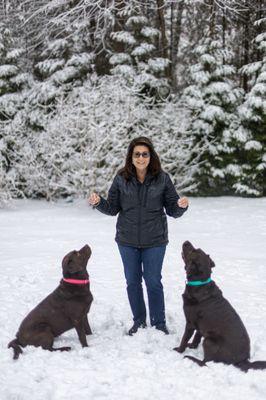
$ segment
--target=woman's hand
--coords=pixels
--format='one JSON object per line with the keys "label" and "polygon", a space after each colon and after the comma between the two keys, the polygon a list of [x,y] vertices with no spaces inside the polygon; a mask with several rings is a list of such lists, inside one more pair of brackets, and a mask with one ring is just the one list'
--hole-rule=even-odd
{"label": "woman's hand", "polygon": [[177,203],[179,207],[184,208],[188,207],[189,203],[189,202],[187,197],[181,197],[178,201]]}
{"label": "woman's hand", "polygon": [[98,204],[100,201],[100,196],[94,192],[89,196],[88,200],[89,204],[94,206],[98,205]]}

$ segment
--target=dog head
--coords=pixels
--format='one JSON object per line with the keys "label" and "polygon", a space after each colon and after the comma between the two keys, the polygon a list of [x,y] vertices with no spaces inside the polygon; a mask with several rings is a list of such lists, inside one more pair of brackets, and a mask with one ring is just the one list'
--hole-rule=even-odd
{"label": "dog head", "polygon": [[182,256],[185,263],[185,268],[188,281],[189,280],[205,280],[209,278],[211,274],[211,270],[215,265],[215,264],[208,254],[206,254],[203,250],[194,248],[194,246],[188,241],[184,241],[182,248]]}
{"label": "dog head", "polygon": [[70,252],[63,258],[62,262],[63,276],[66,278],[83,277],[87,277],[88,275],[87,271],[86,270],[87,263],[91,255],[91,251],[90,246],[86,245],[79,250],[74,250]]}

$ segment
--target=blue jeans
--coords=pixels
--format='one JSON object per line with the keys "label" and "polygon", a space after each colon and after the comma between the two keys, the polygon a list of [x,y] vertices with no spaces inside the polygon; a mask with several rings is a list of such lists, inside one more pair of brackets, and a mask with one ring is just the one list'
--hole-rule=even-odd
{"label": "blue jeans", "polygon": [[142,277],[143,277],[146,285],[148,297],[150,320],[152,326],[157,326],[165,323],[165,310],[163,286],[161,282],[161,271],[166,248],[166,245],[148,248],[139,248],[121,245],[119,244],[118,246],[124,267],[124,271],[127,284],[127,289],[128,297],[133,316],[134,322],[140,323],[146,321],[146,310],[143,293],[142,282]]}

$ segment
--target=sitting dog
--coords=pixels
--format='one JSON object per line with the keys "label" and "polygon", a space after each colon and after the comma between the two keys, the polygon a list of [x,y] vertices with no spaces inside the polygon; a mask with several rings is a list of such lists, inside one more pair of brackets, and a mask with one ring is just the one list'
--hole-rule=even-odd
{"label": "sitting dog", "polygon": [[90,291],[89,276],[86,267],[91,254],[90,246],[86,245],[78,251],[74,250],[67,254],[62,260],[63,278],[58,287],[31,311],[22,322],[14,340],[9,343],[8,347],[13,348],[14,352],[13,358],[17,359],[22,352],[21,348],[28,345],[39,346],[50,351],[67,351],[71,349],[70,347],[53,348],[54,338],[75,327],[82,347],[88,347],[86,335],[92,334],[87,317],[93,298]]}
{"label": "sitting dog", "polygon": [[[232,364],[245,372],[249,369],[266,369],[266,361],[249,362],[250,352],[250,342],[248,334],[244,325],[239,316],[231,305],[223,296],[221,291],[210,277],[212,272],[212,269],[215,265],[211,258],[200,249],[195,249],[189,241],[183,243],[182,252],[187,278],[187,282],[183,297],[183,307],[186,320],[186,325],[184,334],[179,346],[173,349],[182,354],[186,348],[197,348],[203,336],[203,343],[204,357],[203,361],[191,356],[185,356],[194,361],[200,366],[205,366],[207,361],[221,362],[228,364]],[[195,332],[195,335],[191,343],[188,342]]]}

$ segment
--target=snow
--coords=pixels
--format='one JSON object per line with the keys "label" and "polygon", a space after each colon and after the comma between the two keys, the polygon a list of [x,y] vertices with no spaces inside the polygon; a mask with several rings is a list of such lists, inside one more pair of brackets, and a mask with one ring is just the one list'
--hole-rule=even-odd
{"label": "snow", "polygon": [[135,71],[133,67],[129,65],[117,65],[112,69],[112,73],[115,74],[121,75],[127,78],[131,78],[135,75]]}
{"label": "snow", "polygon": [[45,56],[46,51],[50,56],[57,56],[61,55],[62,51],[66,51],[64,50],[68,48],[68,41],[69,40],[60,38],[61,39],[54,40],[50,42],[47,43],[47,49],[43,52],[43,56]]}
{"label": "snow", "polygon": [[136,41],[133,35],[132,36],[129,32],[123,31],[120,31],[116,32],[112,32],[110,36],[112,39],[118,42],[124,43],[129,45],[133,45],[136,44]]}
{"label": "snow", "polygon": [[151,38],[156,37],[160,35],[160,31],[157,29],[146,26],[142,28],[140,33],[142,33],[140,34],[147,38]]}
{"label": "snow", "polygon": [[255,140],[248,140],[250,141],[246,142],[245,147],[246,150],[258,150],[258,151],[262,149],[262,144],[259,142]]}
{"label": "snow", "polygon": [[139,46],[135,47],[135,48],[131,53],[131,55],[136,57],[139,56],[143,56],[149,54],[156,49],[154,45],[152,44],[145,43],[141,43]]}
{"label": "snow", "polygon": [[226,167],[226,171],[230,174],[234,176],[240,177],[241,175],[242,170],[240,166],[235,164],[228,164]]}
{"label": "snow", "polygon": [[75,54],[68,60],[66,64],[67,66],[70,65],[77,66],[75,67],[85,66],[89,64],[93,61],[94,55],[93,53],[81,53],[79,54]]}
{"label": "snow", "polygon": [[262,62],[260,61],[256,61],[258,62],[252,62],[254,63],[247,64],[242,67],[241,66],[240,72],[243,74],[251,75],[256,73],[260,70],[262,66]]}
{"label": "snow", "polygon": [[158,58],[150,59],[148,60],[148,64],[151,70],[152,71],[156,73],[164,71],[167,66],[169,65],[170,61],[171,60],[164,58],[160,57],[156,57]]}
{"label": "snow", "polygon": [[5,64],[7,65],[0,65],[0,77],[3,78],[8,78],[18,73],[18,69],[15,65],[11,65]]}
{"label": "snow", "polygon": [[65,60],[63,59],[47,59],[43,61],[36,64],[36,66],[44,75],[48,75],[54,72],[60,68],[64,67],[65,63]]}
{"label": "snow", "polygon": [[59,84],[61,83],[65,83],[73,79],[78,76],[78,70],[76,67],[72,66],[67,66],[69,67],[66,67],[62,70],[60,70],[51,75],[51,80]]}
{"label": "snow", "polygon": [[201,112],[200,116],[207,121],[211,122],[216,119],[217,121],[221,121],[225,119],[225,116],[226,114],[222,108],[222,107],[209,104],[211,105],[206,105],[204,110]]}
{"label": "snow", "polygon": [[246,194],[250,196],[260,196],[260,192],[257,190],[250,187],[245,184],[239,183],[235,183],[233,186],[234,190],[235,188],[236,193],[242,194]]}
{"label": "snow", "polygon": [[6,60],[11,61],[17,60],[19,58],[23,55],[24,51],[23,49],[12,49],[12,50],[7,52],[6,56]]}
{"label": "snow", "polygon": [[230,84],[229,83],[220,81],[221,82],[216,82],[210,83],[208,87],[206,89],[206,93],[210,95],[213,94],[223,94],[223,93],[227,95],[232,89]]}
{"label": "snow", "polygon": [[145,16],[137,15],[135,16],[129,17],[127,21],[126,22],[125,26],[132,29],[135,25],[143,25],[148,24],[148,20]]}
{"label": "snow", "polygon": [[[171,335],[166,336],[150,327],[129,338],[125,333],[131,325],[131,314],[128,304],[121,260],[114,239],[116,218],[105,216],[89,207],[84,201],[49,203],[42,201],[15,201],[12,208],[0,211],[1,271],[0,331],[1,335],[0,400],[65,400],[72,399],[145,400],[180,399],[184,400],[214,398],[218,395],[221,400],[264,400],[266,391],[265,371],[250,371],[246,374],[231,366],[209,363],[208,367],[201,368],[172,350],[180,341],[184,328],[185,321],[182,309],[182,294],[185,283],[184,269],[180,254],[182,242],[187,239],[210,254],[216,264],[213,273],[213,278],[240,315],[251,337],[251,360],[266,360],[265,324],[266,306],[265,296],[266,222],[266,199],[222,198],[192,198],[188,212],[178,220],[168,218],[170,242],[168,246],[163,270],[167,323]],[[27,313],[57,286],[61,277],[61,260],[68,251],[81,248],[86,242],[92,247],[92,254],[88,267],[94,299],[89,316],[94,336],[88,337],[89,348],[82,349],[75,331],[71,330],[56,340],[55,344],[73,347],[70,353],[51,352],[27,346],[18,361],[12,360],[12,351],[6,346],[13,339],[20,323]],[[202,345],[196,350],[187,350],[185,354],[192,354],[202,359]]]}
{"label": "snow", "polygon": [[121,64],[126,63],[131,63],[131,58],[128,54],[124,53],[117,53],[113,55],[112,55],[109,60],[110,64],[113,65]]}

